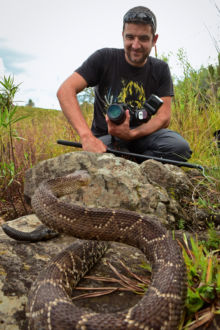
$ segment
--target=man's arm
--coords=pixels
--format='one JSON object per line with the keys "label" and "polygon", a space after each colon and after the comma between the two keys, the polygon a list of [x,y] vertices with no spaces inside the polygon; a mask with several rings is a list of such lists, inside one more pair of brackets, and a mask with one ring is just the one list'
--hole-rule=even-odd
{"label": "man's arm", "polygon": [[128,141],[137,139],[151,134],[159,129],[168,127],[169,123],[170,123],[171,113],[171,99],[173,99],[169,96],[170,97],[161,97],[164,103],[163,104],[158,111],[156,115],[151,118],[147,123],[144,123],[137,127],[131,130],[129,127],[129,121],[130,117],[128,109],[126,112],[126,120],[120,125],[116,125],[111,122],[108,118],[106,119],[108,126],[108,133],[119,138]]}
{"label": "man's arm", "polygon": [[79,105],[77,98],[77,94],[85,88],[87,87],[87,82],[82,76],[75,72],[68,78],[64,82],[60,87],[57,93],[57,96],[61,107],[64,114],[70,123],[79,135],[81,140],[82,146],[85,151],[97,152],[101,153],[106,151],[106,147],[103,142],[96,138],[92,133],[86,122]]}

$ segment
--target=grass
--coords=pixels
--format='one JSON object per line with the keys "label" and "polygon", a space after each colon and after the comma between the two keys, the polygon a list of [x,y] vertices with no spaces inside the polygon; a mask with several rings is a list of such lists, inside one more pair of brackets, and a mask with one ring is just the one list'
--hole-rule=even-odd
{"label": "grass", "polygon": [[[14,125],[14,133],[16,137],[13,142],[16,167],[22,175],[26,169],[30,168],[39,162],[46,159],[52,158],[64,153],[73,151],[73,148],[61,146],[56,143],[57,139],[62,139],[75,141],[79,141],[79,138],[65,119],[61,111],[28,107],[17,107],[17,115],[27,117],[23,120],[18,122]],[[4,142],[6,143],[7,137]]]}
{"label": "grass", "polygon": [[[70,126],[60,111],[25,107],[18,108],[19,115],[28,117],[24,120],[17,123],[16,128],[17,134],[23,138],[23,140],[16,140],[15,145],[15,152],[18,163],[25,169],[32,166],[42,160],[54,157],[66,152],[72,152],[74,148],[61,146],[56,144],[56,139],[61,139],[73,141],[79,141],[79,137]],[[200,112],[195,109],[185,109],[181,111],[173,105],[173,117],[170,128],[180,133],[190,144],[193,153],[190,162],[197,163],[207,168],[207,174],[213,177],[216,182],[216,189],[220,192],[220,151],[214,141],[213,134],[220,126],[220,111],[216,111],[214,108],[210,108],[205,111]],[[92,111],[87,109],[86,116],[88,124],[91,125]]]}
{"label": "grass", "polygon": [[[218,57],[218,63],[215,67],[211,65],[206,68],[202,67],[197,72],[193,69],[187,59],[187,57],[183,50],[179,50],[178,57],[184,73],[184,78],[181,80],[177,80],[175,84],[175,98],[174,96],[172,119],[170,128],[180,133],[189,143],[193,152],[192,157],[190,161],[212,168],[220,168],[220,150],[218,149],[213,136],[214,132],[220,129],[220,53]],[[220,179],[220,171],[216,173],[217,179]]]}
{"label": "grass", "polygon": [[[26,107],[18,108],[18,112],[22,115],[26,115],[28,116],[25,121],[19,122],[16,126],[17,134],[23,138],[22,141],[16,140],[15,145],[16,154],[20,157],[17,157],[17,161],[22,163],[22,160],[30,167],[40,161],[46,159],[51,158],[57,156],[62,153],[65,152],[64,148],[60,148],[60,146],[56,144],[56,140],[62,137],[69,140],[76,139],[73,131],[64,118],[62,113],[60,111],[52,110],[48,110],[36,108]],[[21,156],[26,155],[26,158]]]}
{"label": "grass", "polygon": [[[16,140],[16,149],[20,150],[18,144],[22,144],[25,152],[32,155],[38,161],[47,158],[54,157],[67,150],[73,150],[56,145],[56,139],[62,139],[79,141],[79,138],[67,122],[61,111],[40,109],[38,108],[21,107],[17,109],[20,116],[29,116],[24,120],[16,124],[16,130],[19,136],[22,136],[23,142]],[[181,111],[174,106],[173,107],[173,117],[170,128],[178,132],[189,142],[193,152],[190,162],[194,162],[211,168],[220,167],[220,153],[214,141],[213,134],[220,126],[220,113],[214,109],[209,109],[200,113],[194,109]],[[91,116],[90,112],[87,116],[89,126],[91,123]],[[18,151],[19,156],[23,155]]]}
{"label": "grass", "polygon": [[[219,296],[220,298],[220,277],[219,268],[220,262],[219,255],[220,249],[212,249],[216,247],[216,241],[213,240],[214,231],[210,234],[208,241],[204,243],[195,240],[191,237],[190,241],[191,245],[190,249],[186,236],[184,236],[184,240],[185,246],[182,246],[183,251],[183,255],[187,270],[187,287],[186,312],[184,316],[184,325],[183,329],[195,329],[200,326],[211,323],[215,316],[220,313]],[[206,245],[209,245],[209,249],[207,249]]]}
{"label": "grass", "polygon": [[[6,128],[0,125],[0,211],[0,217],[4,215],[5,220],[12,219],[27,214],[28,206],[25,202],[23,196],[24,175],[26,170],[43,160],[55,157],[67,152],[71,152],[77,149],[56,144],[57,139],[62,139],[72,141],[79,141],[79,138],[64,117],[61,111],[48,109],[35,108],[26,106],[16,107],[15,118],[25,118],[17,121]],[[91,121],[91,114],[88,114],[88,106],[83,110],[87,116],[88,121]],[[13,156],[11,151],[13,149]],[[8,208],[10,212],[6,210]]]}
{"label": "grass", "polygon": [[[52,158],[66,152],[70,152],[74,150],[72,147],[66,147],[56,144],[57,139],[62,139],[72,141],[79,141],[79,137],[67,122],[62,112],[57,110],[53,110],[28,107],[19,107],[18,110],[19,115],[28,116],[25,120],[17,124],[16,127],[17,134],[23,138],[22,140],[16,140],[15,145],[18,163],[23,161],[30,167],[42,160]],[[26,158],[22,156],[26,154]]]}
{"label": "grass", "polygon": [[[65,152],[73,151],[72,147],[63,147],[56,144],[56,139],[64,139],[72,141],[79,141],[79,137],[70,126],[64,117],[61,111],[27,107],[18,107],[18,114],[21,116],[27,116],[26,120],[21,121],[16,124],[16,133],[24,139],[15,141],[16,157],[19,163],[22,161],[30,167],[41,160],[57,156]],[[215,130],[219,129],[220,125],[220,112],[211,107],[206,110],[201,112],[193,108],[185,108],[181,111],[173,102],[172,117],[170,128],[180,133],[189,143],[193,152],[190,162],[198,163],[212,169],[219,168],[220,164],[220,153],[214,140],[213,134]],[[92,111],[91,107],[85,110],[88,124],[91,125]],[[216,175],[216,179],[220,179],[220,171],[212,174]]]}
{"label": "grass", "polygon": [[213,133],[218,130],[220,126],[220,111],[214,107],[210,106],[210,107],[202,111],[195,107],[191,106],[187,106],[182,109],[175,104],[173,105],[172,118],[170,128],[180,133],[189,143],[193,152],[190,162],[194,162],[209,167],[220,167],[220,150],[218,150],[217,145],[214,140]]}

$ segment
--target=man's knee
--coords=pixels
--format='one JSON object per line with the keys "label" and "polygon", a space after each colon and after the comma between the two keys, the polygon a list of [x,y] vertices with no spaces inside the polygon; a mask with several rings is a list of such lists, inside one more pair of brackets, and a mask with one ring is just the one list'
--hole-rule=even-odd
{"label": "man's knee", "polygon": [[190,158],[192,154],[192,152],[190,148],[189,144],[182,136],[177,133],[175,134],[177,134],[175,138],[174,137],[174,142],[172,146],[172,151],[174,155],[177,155],[184,160],[186,160]]}
{"label": "man's knee", "polygon": [[110,146],[112,145],[112,136],[110,135],[105,135],[98,137],[105,145],[109,147]]}
{"label": "man's knee", "polygon": [[133,142],[133,149],[136,147],[138,148],[140,153],[151,156],[173,159],[173,160],[184,161],[188,160],[191,156],[192,152],[188,143],[181,135],[171,130],[167,129],[162,129],[158,131],[137,141],[137,145],[135,146],[135,142]]}

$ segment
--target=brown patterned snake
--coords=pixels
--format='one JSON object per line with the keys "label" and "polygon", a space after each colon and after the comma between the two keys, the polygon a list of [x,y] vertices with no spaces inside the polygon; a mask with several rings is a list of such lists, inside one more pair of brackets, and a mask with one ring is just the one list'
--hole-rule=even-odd
{"label": "brown patterned snake", "polygon": [[[89,176],[82,170],[72,175],[51,180],[40,185],[32,199],[32,205],[37,215],[45,225],[57,231],[70,234],[76,237],[89,240],[98,240],[84,242],[84,246],[73,245],[60,253],[38,277],[31,289],[27,307],[27,313],[30,329],[88,329],[92,330],[105,329],[173,329],[177,330],[182,314],[186,292],[186,272],[180,248],[169,232],[161,226],[158,222],[147,216],[143,216],[137,213],[123,210],[97,209],[78,206],[59,199],[61,195],[69,193],[73,186],[80,184],[88,184]],[[89,269],[99,256],[104,248],[104,243],[99,240],[122,242],[139,248],[146,256],[152,267],[152,281],[146,293],[138,303],[128,310],[122,312],[101,314],[79,308],[72,303],[70,296],[70,291],[77,283],[82,275]]]}

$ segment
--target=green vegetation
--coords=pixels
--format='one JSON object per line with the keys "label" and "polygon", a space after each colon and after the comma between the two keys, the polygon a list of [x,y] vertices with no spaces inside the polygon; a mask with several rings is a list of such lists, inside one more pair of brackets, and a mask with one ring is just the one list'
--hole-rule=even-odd
{"label": "green vegetation", "polygon": [[220,243],[219,236],[216,231],[213,223],[210,223],[208,227],[209,227],[208,232],[208,240],[202,240],[200,243],[208,250],[215,250],[219,249]]}
{"label": "green vegetation", "polygon": [[[190,144],[193,151],[192,157],[190,161],[213,168],[220,167],[220,150],[218,150],[213,137],[214,132],[218,130],[220,126],[220,53],[218,57],[218,63],[215,67],[210,65],[207,69],[202,67],[198,72],[194,70],[186,59],[186,55],[181,49],[178,54],[180,62],[182,66],[184,74],[184,78],[175,82],[175,96],[173,104],[173,108],[171,128],[184,136]],[[220,172],[218,178],[220,179]]]}
{"label": "green vegetation", "polygon": [[[56,144],[56,140],[60,138],[77,141],[78,139],[71,127],[68,124],[60,111],[34,108],[32,103],[30,106],[21,107],[14,105],[14,99],[20,85],[15,85],[13,77],[3,78],[0,82],[0,188],[0,210],[5,204],[14,210],[12,217],[26,214],[27,210],[22,196],[24,175],[26,170],[42,160],[54,157],[69,151],[73,151],[73,148],[62,147]],[[86,107],[85,111],[89,112]]]}
{"label": "green vegetation", "polygon": [[[182,246],[183,250],[183,254],[187,269],[187,281],[188,286],[186,304],[186,311],[184,319],[184,325],[183,329],[194,329],[200,326],[211,322],[215,315],[220,314],[220,307],[219,303],[220,291],[220,274],[219,269],[220,265],[219,254],[220,250],[209,250],[205,247],[208,245],[213,247],[213,238],[211,236],[206,246],[190,237],[191,249],[184,234],[184,239],[185,247]],[[218,248],[219,246],[219,238],[218,240]],[[214,247],[216,247],[215,243]]]}
{"label": "green vegetation", "polygon": [[[16,124],[20,121],[24,120],[27,116],[22,116],[18,114],[18,108],[13,105],[13,100],[19,86],[14,84],[13,78],[9,77],[8,78],[4,77],[2,81],[0,81],[0,91],[2,92],[0,95],[0,156],[1,160],[0,165],[0,177],[1,187],[3,187],[3,192],[9,188],[14,182],[18,182],[17,173],[18,175],[18,169],[16,161],[15,147],[14,142],[16,140],[22,139],[17,133],[16,128]],[[12,199],[10,192],[9,194],[10,198]],[[19,189],[17,193],[20,193]]]}

